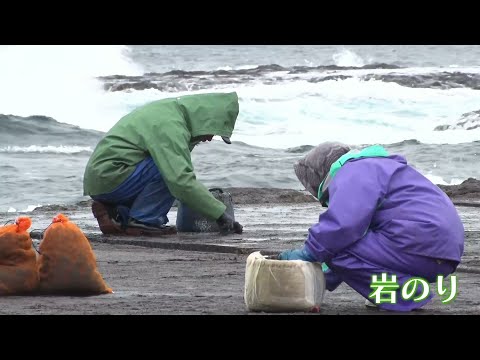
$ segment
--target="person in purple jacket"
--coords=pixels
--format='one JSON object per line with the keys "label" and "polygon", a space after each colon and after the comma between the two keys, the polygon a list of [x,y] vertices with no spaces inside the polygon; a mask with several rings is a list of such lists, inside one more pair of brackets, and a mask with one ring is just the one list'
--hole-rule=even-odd
{"label": "person in purple jacket", "polygon": [[399,155],[390,155],[382,146],[374,145],[355,153],[347,145],[336,143],[324,143],[315,148],[315,169],[308,169],[313,176],[306,176],[297,162],[295,169],[297,176],[306,188],[317,196],[322,205],[328,209],[319,216],[319,222],[310,227],[308,236],[302,248],[284,251],[278,255],[278,260],[300,260],[323,263],[327,290],[334,291],[343,281],[373,304],[375,299],[369,296],[373,293],[372,274],[381,279],[380,274],[387,273],[389,281],[394,274],[397,280],[396,301],[379,302],[376,306],[381,309],[395,311],[408,311],[420,308],[433,298],[433,288],[429,287],[429,294],[423,301],[414,301],[424,291],[421,284],[417,289],[416,296],[402,298],[401,290],[404,283],[414,277],[424,278],[429,283],[435,283],[440,275],[446,277],[456,270],[464,251],[464,227],[453,203],[441,189],[407,163],[406,159]]}

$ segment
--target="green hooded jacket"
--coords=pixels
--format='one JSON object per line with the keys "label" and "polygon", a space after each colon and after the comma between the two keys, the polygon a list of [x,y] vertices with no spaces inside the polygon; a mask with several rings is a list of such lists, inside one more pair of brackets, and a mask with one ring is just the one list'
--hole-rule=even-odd
{"label": "green hooded jacket", "polygon": [[153,159],[172,195],[190,208],[212,219],[218,219],[227,207],[212,195],[209,190],[196,179],[191,159],[191,152],[196,144],[191,138],[203,135],[215,135],[231,137],[239,111],[238,97],[236,93],[223,93],[198,94],[159,100],[143,105],[120,119],[97,145],[86,166],[83,182],[84,194],[92,196],[111,192],[132,174],[137,164],[150,155]]}

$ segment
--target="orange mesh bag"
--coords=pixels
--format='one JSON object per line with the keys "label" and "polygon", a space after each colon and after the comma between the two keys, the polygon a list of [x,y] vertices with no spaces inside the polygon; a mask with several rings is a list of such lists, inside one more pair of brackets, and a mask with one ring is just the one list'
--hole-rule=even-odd
{"label": "orange mesh bag", "polygon": [[30,235],[27,231],[31,225],[31,219],[27,217],[19,217],[14,224],[4,226],[0,228],[0,296],[9,295],[17,295],[28,294],[36,290],[39,281],[37,269],[36,257],[36,253],[33,247]]}
{"label": "orange mesh bag", "polygon": [[63,214],[59,214],[54,218],[52,223],[46,230],[42,241],[39,247],[38,269],[40,281],[39,289],[41,293],[54,294],[85,295],[97,295],[107,293],[112,293],[112,289],[107,286],[97,268],[95,255],[88,240],[80,229]]}

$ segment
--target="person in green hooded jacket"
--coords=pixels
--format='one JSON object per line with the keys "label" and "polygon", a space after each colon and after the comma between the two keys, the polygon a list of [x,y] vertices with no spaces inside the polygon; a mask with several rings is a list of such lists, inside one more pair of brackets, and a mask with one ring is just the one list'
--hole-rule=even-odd
{"label": "person in green hooded jacket", "polygon": [[214,197],[208,189],[196,179],[191,159],[191,152],[197,143],[212,140],[213,136],[221,136],[225,143],[231,144],[230,140],[239,111],[238,95],[234,92],[229,93],[217,93],[197,94],[159,100],[148,103],[136,109],[119,120],[98,143],[86,166],[83,183],[84,193],[93,199],[92,210],[103,233],[121,233],[133,227],[150,231],[162,231],[169,227],[167,214],[176,199],[195,211],[217,222],[222,232],[232,232],[241,233],[243,227],[225,212],[227,206]]}

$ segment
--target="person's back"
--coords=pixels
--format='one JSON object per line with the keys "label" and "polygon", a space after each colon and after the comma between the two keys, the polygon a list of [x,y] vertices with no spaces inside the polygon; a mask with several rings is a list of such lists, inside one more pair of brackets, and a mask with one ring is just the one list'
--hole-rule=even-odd
{"label": "person's back", "polygon": [[[353,172],[359,176],[357,182],[361,183],[364,176],[376,179],[382,195],[379,199],[376,210],[371,220],[370,229],[384,236],[384,241],[389,241],[391,246],[398,250],[415,255],[419,255],[459,262],[464,249],[464,229],[460,218],[452,202],[444,192],[423,175],[409,165],[405,159],[397,154],[387,157],[379,157],[349,160],[335,176],[340,178],[345,172]],[[359,202],[363,199],[354,199]]]}
{"label": "person's back", "polygon": [[[147,156],[149,149],[148,139],[155,134],[154,129],[162,128],[162,132],[167,131],[175,121],[177,123],[183,120],[176,114],[178,107],[175,99],[168,98],[148,103],[134,110],[123,117],[109,130],[96,146],[87,164],[84,175],[84,195],[96,195],[112,190],[128,177],[139,163]],[[180,123],[180,127],[185,126]]]}

